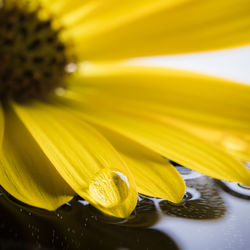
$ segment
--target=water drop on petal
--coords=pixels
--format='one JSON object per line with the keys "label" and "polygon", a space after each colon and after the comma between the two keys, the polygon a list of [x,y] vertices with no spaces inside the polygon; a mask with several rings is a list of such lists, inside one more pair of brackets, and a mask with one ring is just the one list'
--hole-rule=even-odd
{"label": "water drop on petal", "polygon": [[96,202],[102,206],[108,208],[113,207],[124,201],[127,198],[129,190],[129,183],[127,178],[125,175],[118,171],[113,170],[106,168],[104,168],[99,171],[91,181],[89,187],[89,192],[91,196],[95,201]]}

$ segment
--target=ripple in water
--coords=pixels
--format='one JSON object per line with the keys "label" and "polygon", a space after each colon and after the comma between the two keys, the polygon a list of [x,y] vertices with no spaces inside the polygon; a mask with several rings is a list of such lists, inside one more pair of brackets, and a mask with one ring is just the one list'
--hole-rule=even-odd
{"label": "ripple in water", "polygon": [[161,209],[163,213],[170,216],[174,216],[191,219],[196,219],[200,220],[209,219],[217,219],[223,216],[226,211],[226,207],[224,202],[222,198],[220,197],[218,188],[212,179],[204,176],[199,178],[186,180],[187,191],[181,203],[177,204],[172,203],[168,201],[164,200],[159,203]]}
{"label": "ripple in water", "polygon": [[[159,218],[159,214],[157,213],[155,205],[151,198],[143,195],[139,195],[138,199],[138,203],[135,209],[131,215],[127,218],[125,218],[125,219],[112,217],[104,214],[92,206],[88,206],[94,215],[99,219],[97,220],[104,222],[108,224],[118,225],[119,226],[145,228],[149,227],[153,225],[157,222]],[[81,203],[83,202],[81,201],[77,201]]]}
{"label": "ripple in water", "polygon": [[250,188],[249,186],[245,186],[238,183],[234,182],[218,181],[218,182],[224,190],[231,194],[232,195],[237,196],[237,197],[245,199],[250,200]]}
{"label": "ripple in water", "polygon": [[[51,212],[40,210],[38,214],[37,209],[27,206],[20,206],[20,204],[12,202],[5,194],[0,197],[0,249],[23,249],[27,250],[42,249],[74,250],[81,249],[97,250],[95,249],[108,250],[126,249],[135,250],[155,250],[156,243],[160,243],[156,250],[178,250],[179,248],[173,239],[164,233],[148,228],[131,226],[125,223],[121,226],[116,224],[108,223],[92,209],[92,205],[82,204],[79,200],[83,201],[79,196],[75,196],[74,199],[60,208],[55,212]],[[142,214],[153,217],[151,213],[153,208],[152,203],[149,199],[142,198],[142,207],[139,205],[136,209],[136,215],[141,214],[141,222],[146,221]]]}
{"label": "ripple in water", "polygon": [[186,192],[183,199],[184,202],[195,200],[197,200],[201,198],[201,193],[195,189],[190,187],[186,187]]}

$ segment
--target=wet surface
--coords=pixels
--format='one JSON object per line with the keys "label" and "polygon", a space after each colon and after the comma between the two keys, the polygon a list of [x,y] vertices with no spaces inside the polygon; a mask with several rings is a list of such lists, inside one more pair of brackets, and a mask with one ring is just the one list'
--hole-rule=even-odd
{"label": "wet surface", "polygon": [[118,219],[104,215],[78,196],[55,212],[48,212],[29,207],[16,201],[2,190],[0,194],[0,250],[25,249],[94,249],[123,250],[134,249],[157,250],[166,249],[173,250],[178,249],[191,250],[200,249],[204,250],[243,249],[249,249],[250,241],[250,189],[235,183],[217,181],[185,168],[177,166],[187,184],[187,192],[181,203],[176,205],[164,200],[140,196],[137,207],[133,214],[127,219]]}

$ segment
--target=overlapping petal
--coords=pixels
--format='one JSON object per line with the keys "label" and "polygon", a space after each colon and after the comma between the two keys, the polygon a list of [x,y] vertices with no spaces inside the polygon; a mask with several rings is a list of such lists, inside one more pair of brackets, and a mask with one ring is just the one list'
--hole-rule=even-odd
{"label": "overlapping petal", "polygon": [[98,126],[98,130],[107,138],[121,155],[122,156],[134,177],[139,192],[145,195],[154,197],[163,198],[171,201],[175,203],[179,203],[183,197],[185,192],[185,184],[178,172],[172,164],[168,161],[158,154],[137,143],[136,142],[125,137],[118,133],[114,133],[114,132],[103,127]]}
{"label": "overlapping petal", "polygon": [[248,185],[250,181],[250,173],[242,163],[231,156],[221,147],[190,131],[187,126],[176,122],[176,118],[186,121],[196,121],[196,124],[206,124],[223,131],[241,131],[247,135],[250,125],[249,108],[249,86],[239,84],[216,78],[179,71],[147,67],[113,66],[108,67],[99,67],[87,70],[86,74],[81,80],[85,85],[76,84],[77,91],[67,95],[72,100],[77,101],[84,117],[93,123],[107,127],[120,133],[162,155],[200,172],[213,177],[233,181],[237,181]]}
{"label": "overlapping petal", "polygon": [[88,1],[76,0],[52,0],[54,1],[46,0],[36,0],[33,2],[35,2],[39,5],[44,8],[44,10],[48,12],[48,14],[56,15],[56,17],[60,18],[69,13],[73,12],[83,6],[84,6],[84,1],[85,3]]}
{"label": "overlapping petal", "polygon": [[100,124],[121,133],[125,136],[170,159],[190,168],[212,177],[232,181],[236,181],[249,186],[250,174],[245,166],[219,148],[200,138],[170,123],[164,122],[163,124],[160,119],[155,119],[154,116],[141,115],[132,111],[127,113],[119,112],[110,113],[108,112],[97,112],[93,109],[89,109],[90,113],[84,113],[84,117],[90,121],[99,125]]}
{"label": "overlapping petal", "polygon": [[169,1],[163,0],[137,0],[117,1],[109,0],[102,3],[96,0],[86,2],[90,6],[86,8],[87,12],[81,16],[79,10],[76,10],[80,19],[77,25],[65,31],[65,37],[69,37],[74,38],[79,58],[86,60],[107,60],[121,58],[170,54],[175,54],[232,47],[249,44],[250,40],[250,6],[248,0],[207,0],[203,1],[195,0],[173,0]]}
{"label": "overlapping petal", "polygon": [[[226,151],[244,161],[249,161],[250,157],[250,140],[249,136],[250,132],[250,90],[249,86],[231,81],[209,76],[178,70],[164,68],[146,67],[141,66],[120,64],[83,64],[80,71],[85,76],[76,77],[71,87],[80,98],[93,103],[100,103],[100,106],[106,105],[128,107],[145,112],[146,111],[152,112],[162,116],[167,116],[168,120],[182,127],[186,130],[192,133],[224,148]],[[84,98],[80,97],[82,92]]]}
{"label": "overlapping petal", "polygon": [[4,126],[5,124],[4,119],[4,115],[3,111],[2,104],[0,104],[0,149],[2,145],[3,136],[4,132]]}
{"label": "overlapping petal", "polygon": [[[31,205],[52,210],[71,199],[75,191],[96,207],[107,214],[119,217],[127,217],[136,205],[137,190],[146,195],[168,199],[179,203],[185,191],[185,184],[176,170],[163,156],[212,177],[250,185],[250,172],[241,161],[250,160],[250,87],[244,85],[216,78],[176,70],[116,64],[83,65],[79,74],[74,77],[64,97],[56,99],[51,103],[33,102],[28,105],[12,104],[5,109],[5,119],[0,109],[0,133],[1,155],[0,182],[8,192],[20,200]],[[250,6],[248,0],[169,0],[128,0],[124,1],[78,0],[35,0],[28,6],[31,10],[41,5],[40,18],[56,17],[55,28],[65,25],[61,33],[63,41],[74,41],[74,49],[79,60],[110,60],[133,57],[193,52],[238,46],[250,43]]]}
{"label": "overlapping petal", "polygon": [[27,204],[49,210],[54,210],[63,204],[71,200],[74,196],[74,192],[62,178],[34,140],[25,127],[11,109],[5,109],[5,123],[6,123],[2,148],[0,154],[0,183],[9,193],[19,200]]}
{"label": "overlapping petal", "polygon": [[182,119],[172,118],[173,119],[168,119],[178,126],[183,127],[187,131],[200,137],[220,147],[227,152],[238,159],[243,162],[250,162],[250,136],[248,132],[232,131],[220,128],[218,128],[204,124],[198,124],[194,122],[190,121],[186,121]]}
{"label": "overlapping petal", "polygon": [[145,112],[149,111],[161,115],[169,116],[216,128],[216,129],[241,132],[246,133],[250,133],[250,86],[227,80],[201,74],[167,68],[139,66],[122,63],[112,63],[110,64],[83,64],[80,68],[80,74],[69,82],[70,89],[74,90],[75,97],[87,103],[101,103],[100,108],[103,105],[134,109]]}
{"label": "overlapping petal", "polygon": [[[29,106],[13,104],[15,110],[43,151],[63,178],[72,188],[77,193],[103,212],[118,217],[127,217],[133,210],[137,201],[137,192],[133,177],[130,173],[126,165],[115,150],[101,134],[82,120],[75,117],[73,113],[65,109],[63,105],[60,105],[60,102],[52,104],[37,102]],[[122,178],[115,173],[125,176]],[[125,178],[128,183],[123,183]],[[123,191],[126,192],[123,196]]]}

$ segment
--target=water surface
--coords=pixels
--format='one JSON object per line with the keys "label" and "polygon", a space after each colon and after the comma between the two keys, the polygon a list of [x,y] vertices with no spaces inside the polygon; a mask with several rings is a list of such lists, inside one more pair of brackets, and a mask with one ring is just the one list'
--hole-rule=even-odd
{"label": "water surface", "polygon": [[222,250],[249,249],[250,243],[250,189],[237,184],[217,181],[182,167],[177,166],[187,184],[187,192],[182,202],[176,205],[164,200],[142,196],[139,197],[138,206],[132,215],[127,219],[116,219],[102,214],[81,198],[77,196],[69,203],[61,207],[55,212],[49,212],[29,207],[15,200],[2,190],[0,197],[0,250],[25,249],[70,249],[130,250],[167,250],[175,250],[179,249],[190,250]]}

